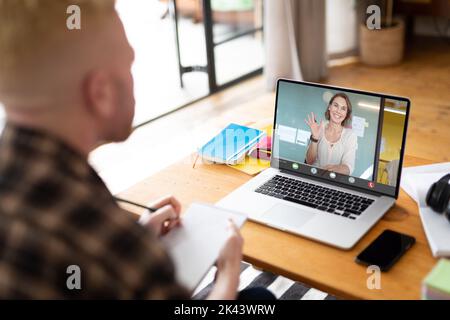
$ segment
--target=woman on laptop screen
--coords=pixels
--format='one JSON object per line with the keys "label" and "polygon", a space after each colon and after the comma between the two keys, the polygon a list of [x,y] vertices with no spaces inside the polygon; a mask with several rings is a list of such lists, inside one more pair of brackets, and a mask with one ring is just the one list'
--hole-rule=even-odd
{"label": "woman on laptop screen", "polygon": [[325,112],[325,123],[322,119],[318,124],[316,116],[312,111],[305,120],[306,124],[310,127],[311,133],[310,142],[307,150],[305,162],[310,165],[316,166],[334,172],[347,175],[351,174],[355,165],[355,158],[357,146],[357,137],[350,127],[346,127],[351,120],[352,111],[352,107],[349,97],[344,93],[337,93],[330,99]]}

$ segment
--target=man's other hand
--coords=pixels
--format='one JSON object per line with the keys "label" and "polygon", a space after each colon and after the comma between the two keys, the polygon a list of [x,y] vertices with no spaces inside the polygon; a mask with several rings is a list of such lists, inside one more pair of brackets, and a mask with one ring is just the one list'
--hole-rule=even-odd
{"label": "man's other hand", "polygon": [[181,206],[180,202],[172,196],[167,196],[151,203],[150,203],[149,207],[157,209],[156,211],[152,213],[148,211],[144,212],[139,219],[139,223],[153,230],[158,237],[167,233],[172,229],[180,224],[180,220]]}
{"label": "man's other hand", "polygon": [[237,226],[230,220],[229,229],[229,236],[224,246],[221,251],[218,259],[216,263],[217,269],[215,285],[207,299],[215,299],[226,300],[235,299],[237,295],[237,290],[239,285],[240,265],[242,258],[243,239]]}

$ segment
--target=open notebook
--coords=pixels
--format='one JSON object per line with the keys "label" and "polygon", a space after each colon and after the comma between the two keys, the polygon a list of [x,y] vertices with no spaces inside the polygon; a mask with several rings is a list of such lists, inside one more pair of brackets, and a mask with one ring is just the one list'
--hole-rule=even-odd
{"label": "open notebook", "polygon": [[450,172],[450,162],[421,166],[404,168],[402,173],[401,186],[418,204],[420,215],[423,225],[430,247],[432,253],[434,257],[450,257],[450,224],[443,214],[435,213],[425,202],[427,192],[431,185],[445,175]]}
{"label": "open notebook", "polygon": [[220,251],[228,238],[228,220],[231,219],[240,228],[246,220],[246,216],[240,213],[234,212],[205,204],[193,203],[182,216],[182,221],[181,226],[171,231],[161,238],[175,264],[177,280],[188,289],[193,291],[217,259]]}

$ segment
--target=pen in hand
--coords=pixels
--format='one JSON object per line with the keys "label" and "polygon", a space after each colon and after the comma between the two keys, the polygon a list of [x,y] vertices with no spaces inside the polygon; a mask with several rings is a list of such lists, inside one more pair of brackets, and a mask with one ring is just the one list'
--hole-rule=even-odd
{"label": "pen in hand", "polygon": [[129,200],[117,197],[113,197],[115,201],[120,202],[126,203],[137,207],[142,208],[148,211],[140,217],[139,222],[145,226],[150,221],[154,222],[152,224],[160,226],[155,229],[158,235],[164,235],[169,232],[173,228],[181,224],[181,220],[179,216],[175,218],[170,218],[164,221],[160,221],[162,217],[166,216],[166,212],[159,214],[154,215],[152,214],[159,210],[163,208],[159,208],[149,207]]}
{"label": "pen in hand", "polygon": [[139,207],[147,210],[151,213],[153,213],[158,210],[157,209],[150,207],[145,206],[141,204],[133,202],[133,201],[128,200],[113,196],[114,200],[118,202],[121,202],[133,205],[137,207]]}

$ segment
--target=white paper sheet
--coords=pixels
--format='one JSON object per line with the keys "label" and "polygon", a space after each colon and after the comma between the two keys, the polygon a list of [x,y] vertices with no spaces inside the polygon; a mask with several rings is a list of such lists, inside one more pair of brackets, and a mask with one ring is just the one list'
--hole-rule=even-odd
{"label": "white paper sheet", "polygon": [[296,143],[301,145],[306,146],[310,137],[311,133],[310,131],[306,131],[301,129],[298,129],[297,132]]}
{"label": "white paper sheet", "polygon": [[179,228],[172,230],[165,236],[161,240],[168,251],[175,264],[175,270],[178,281],[188,289],[193,291],[217,259],[220,251],[225,243],[228,236],[228,220],[231,219],[240,228],[246,220],[245,215],[210,205],[205,204],[193,203],[182,216],[182,224]]}
{"label": "white paper sheet", "polygon": [[450,256],[450,224],[444,216],[435,212],[427,206],[425,200],[427,192],[431,184],[435,182],[450,171],[450,163],[441,163],[426,166],[410,167],[404,168],[402,173],[401,186],[417,203],[419,207],[419,211],[422,222],[433,256],[438,257],[446,257]]}
{"label": "white paper sheet", "polygon": [[365,127],[366,122],[365,118],[357,116],[353,116],[352,119],[352,130],[356,135],[358,137],[364,137]]}
{"label": "white paper sheet", "polygon": [[276,134],[278,134],[280,140],[292,143],[294,143],[296,142],[296,138],[297,130],[296,128],[280,125],[279,125],[277,129]]}

